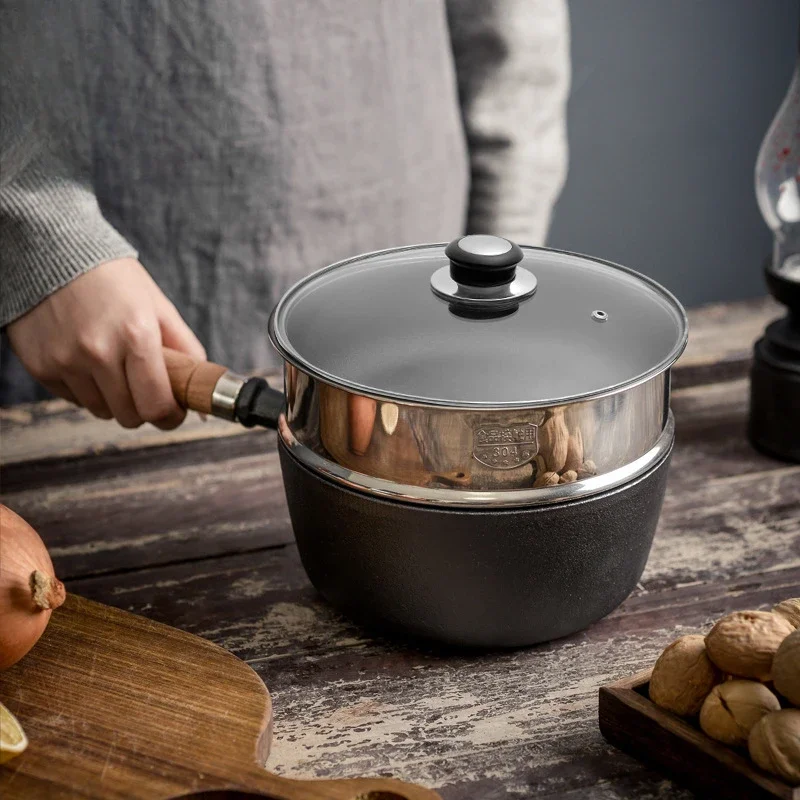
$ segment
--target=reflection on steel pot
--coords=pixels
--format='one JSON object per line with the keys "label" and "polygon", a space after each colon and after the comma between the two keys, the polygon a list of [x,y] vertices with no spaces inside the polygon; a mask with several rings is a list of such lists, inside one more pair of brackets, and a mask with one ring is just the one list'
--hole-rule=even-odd
{"label": "reflection on steel pot", "polygon": [[677,300],[652,280],[617,265],[561,251],[523,247],[494,236],[464,236],[449,244],[392,249],[337,263],[297,283],[279,302],[270,321],[270,338],[285,360],[285,395],[269,388],[263,379],[238,377],[213,364],[195,364],[173,353],[167,360],[177,398],[186,406],[252,425],[279,426],[279,445],[289,507],[303,562],[314,584],[332,603],[367,623],[458,644],[486,646],[521,645],[571,633],[612,610],[630,592],[642,573],[659,514],[674,431],[669,405],[669,370],[687,343],[687,317]]}

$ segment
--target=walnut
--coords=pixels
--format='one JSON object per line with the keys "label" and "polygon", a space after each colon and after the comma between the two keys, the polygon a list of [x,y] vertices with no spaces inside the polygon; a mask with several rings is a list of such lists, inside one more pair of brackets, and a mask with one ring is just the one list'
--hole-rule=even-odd
{"label": "walnut", "polygon": [[700,711],[699,721],[701,729],[710,737],[727,745],[743,745],[747,742],[751,729],[764,715],[780,709],[780,703],[775,695],[760,682],[744,680],[734,680],[717,685],[706,698]]}
{"label": "walnut", "polygon": [[737,676],[765,681],[771,680],[771,670],[773,657],[784,638],[793,632],[794,628],[785,618],[772,612],[756,611],[741,611],[729,614],[718,621],[707,635],[705,641],[709,657],[719,669]]}
{"label": "walnut", "polygon": [[560,477],[560,484],[570,483],[576,481],[578,476],[576,471],[572,470],[566,470]]}
{"label": "walnut", "polygon": [[699,635],[687,635],[676,640],[665,649],[657,660],[652,672],[649,687],[649,694],[652,701],[661,707],[681,716],[692,716],[699,712],[705,698],[722,678],[721,674],[709,659],[706,653],[704,637]]}
{"label": "walnut", "polygon": [[800,598],[792,598],[783,601],[775,606],[771,611],[787,619],[795,628],[800,628]]}
{"label": "walnut", "polygon": [[541,488],[556,485],[559,483],[560,477],[557,472],[544,472],[537,476],[537,477],[533,484],[533,488]]}
{"label": "walnut", "polygon": [[792,785],[800,784],[800,709],[785,709],[765,715],[753,728],[748,741],[749,756],[759,767],[781,777]]}
{"label": "walnut", "polygon": [[800,628],[784,639],[774,657],[772,668],[773,680],[776,690],[788,700],[792,705],[800,707]]}

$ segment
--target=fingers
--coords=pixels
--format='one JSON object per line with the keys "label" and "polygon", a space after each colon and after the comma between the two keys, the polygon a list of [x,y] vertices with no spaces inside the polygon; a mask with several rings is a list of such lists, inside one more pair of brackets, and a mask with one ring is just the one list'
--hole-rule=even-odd
{"label": "fingers", "polygon": [[71,394],[75,398],[74,402],[86,408],[95,416],[102,419],[112,419],[112,414],[93,377],[89,374],[65,374],[63,380]]}
{"label": "fingers", "polygon": [[99,389],[91,375],[65,375],[63,381],[55,380],[43,380],[39,381],[46,389],[54,395],[65,399],[79,406],[85,407],[96,417],[107,420],[112,418],[112,414]]}
{"label": "fingers", "polygon": [[63,398],[76,405],[81,405],[75,396],[63,382],[58,380],[48,380],[40,377],[34,376],[37,377],[38,382],[52,394],[55,396]]}
{"label": "fingers", "polygon": [[93,372],[94,379],[114,417],[124,428],[136,428],[143,424],[144,419],[138,411],[129,388],[123,361],[119,361],[100,365]]}
{"label": "fingers", "polygon": [[187,413],[178,404],[172,391],[161,347],[160,339],[156,339],[153,346],[145,352],[129,352],[125,361],[125,373],[135,406],[141,418],[152,423],[162,430],[170,430],[180,425]]}
{"label": "fingers", "polygon": [[162,342],[164,346],[183,352],[199,361],[207,360],[206,352],[204,347],[170,301],[161,294],[158,305],[158,313]]}
{"label": "fingers", "polygon": [[135,428],[147,420],[162,428],[173,428],[183,420],[184,414],[173,397],[164,359],[162,343],[199,360],[205,360],[205,350],[168,299],[163,295],[144,268],[134,259],[126,258],[105,262],[71,281],[7,327],[10,344],[29,372],[54,394],[87,408],[98,417],[107,418],[113,415],[125,428]]}

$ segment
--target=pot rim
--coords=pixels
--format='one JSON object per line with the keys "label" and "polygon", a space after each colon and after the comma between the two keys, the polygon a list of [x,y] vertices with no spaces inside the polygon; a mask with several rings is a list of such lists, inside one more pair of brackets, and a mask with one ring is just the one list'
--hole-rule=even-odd
{"label": "pot rim", "polygon": [[650,470],[668,455],[674,443],[675,424],[671,409],[664,427],[654,446],[640,457],[618,468],[605,473],[569,483],[540,488],[487,491],[463,490],[403,484],[357,472],[325,458],[297,440],[283,414],[278,425],[278,434],[291,455],[311,471],[351,489],[386,499],[417,504],[479,508],[518,507],[553,504],[596,495],[634,480]]}
{"label": "pot rim", "polygon": [[323,275],[352,263],[376,256],[392,253],[407,252],[435,247],[446,247],[446,243],[427,243],[368,252],[333,263],[314,272],[297,282],[284,293],[272,311],[268,324],[268,332],[272,345],[285,361],[313,377],[337,388],[366,397],[409,405],[450,409],[477,409],[491,411],[518,409],[535,409],[601,398],[638,386],[671,368],[683,352],[688,342],[688,319],[685,309],[672,293],[656,281],[632,269],[610,261],[567,250],[521,245],[525,249],[578,257],[616,269],[640,280],[667,300],[680,317],[681,335],[667,356],[644,373],[598,391],[591,391],[567,396],[503,403],[468,401],[455,403],[389,391],[382,391],[337,376],[311,364],[293,348],[278,322],[287,304],[299,289],[319,279]]}

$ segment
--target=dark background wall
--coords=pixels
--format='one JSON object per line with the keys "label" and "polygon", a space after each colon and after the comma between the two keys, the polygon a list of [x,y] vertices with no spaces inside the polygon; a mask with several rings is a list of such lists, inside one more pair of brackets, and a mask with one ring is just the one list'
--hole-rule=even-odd
{"label": "dark background wall", "polygon": [[650,275],[670,288],[687,306],[765,294],[759,267],[771,248],[771,235],[758,212],[753,189],[753,171],[759,145],[788,87],[795,61],[799,0],[570,0],[573,74],[569,114],[570,173],[551,226],[548,245],[614,260]]}

